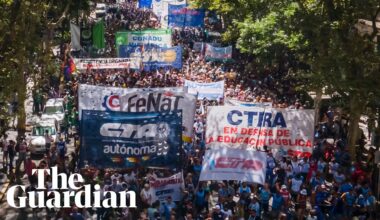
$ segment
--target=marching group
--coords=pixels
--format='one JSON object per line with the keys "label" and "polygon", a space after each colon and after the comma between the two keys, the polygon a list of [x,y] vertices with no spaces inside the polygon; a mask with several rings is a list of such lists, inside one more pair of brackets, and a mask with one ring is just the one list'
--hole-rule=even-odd
{"label": "marching group", "polygon": [[[207,106],[223,104],[224,100],[198,100],[194,123],[194,137],[192,143],[183,143],[184,154],[182,170],[184,183],[180,202],[168,197],[165,202],[154,201],[149,180],[153,177],[169,177],[180,169],[170,170],[142,168],[134,170],[97,169],[89,167],[82,170],[77,169],[79,148],[78,139],[78,84],[84,84],[130,88],[182,87],[185,79],[200,82],[213,82],[225,79],[225,98],[248,102],[271,102],[275,108],[310,108],[309,103],[301,99],[294,89],[295,82],[286,78],[286,67],[269,67],[264,70],[248,68],[249,59],[243,59],[230,63],[206,62],[201,52],[194,50],[194,42],[216,42],[207,36],[207,28],[186,28],[174,30],[173,35],[174,44],[183,46],[183,69],[163,68],[148,71],[127,69],[114,69],[102,70],[88,69],[72,76],[55,88],[57,92],[49,92],[49,87],[41,88],[34,96],[36,114],[41,110],[44,98],[58,96],[64,98],[66,105],[66,116],[67,120],[64,124],[63,134],[56,144],[52,144],[51,137],[46,133],[46,152],[37,165],[27,154],[28,144],[23,137],[16,141],[3,136],[3,163],[9,173],[13,173],[14,157],[18,152],[18,160],[15,165],[16,175],[22,173],[21,164],[24,163],[24,172],[28,176],[30,184],[29,190],[33,190],[37,180],[31,173],[32,168],[46,168],[58,165],[58,171],[67,173],[82,172],[87,184],[99,183],[104,191],[111,190],[117,192],[124,190],[134,190],[138,196],[138,209],[82,209],[75,207],[67,209],[47,210],[49,217],[57,219],[88,219],[97,213],[97,219],[147,219],[151,220],[162,219],[210,219],[214,220],[235,219],[246,219],[250,220],[267,219],[350,219],[355,216],[359,219],[375,219],[380,217],[376,212],[377,200],[371,188],[372,180],[372,171],[358,163],[354,163],[348,153],[346,125],[340,114],[330,109],[324,114],[322,123],[315,129],[315,143],[311,157],[298,157],[281,151],[275,152],[267,148],[263,148],[267,154],[267,164],[266,183],[262,185],[237,181],[199,181],[202,164],[202,158],[206,148],[204,135],[206,124]],[[121,7],[121,13],[116,13],[112,10],[106,15],[107,35],[111,36],[122,27],[129,29],[153,28],[157,26],[157,18],[148,10],[137,9],[134,1]],[[71,141],[74,136],[75,151],[67,155],[67,144]],[[45,183],[49,187],[51,180]]]}

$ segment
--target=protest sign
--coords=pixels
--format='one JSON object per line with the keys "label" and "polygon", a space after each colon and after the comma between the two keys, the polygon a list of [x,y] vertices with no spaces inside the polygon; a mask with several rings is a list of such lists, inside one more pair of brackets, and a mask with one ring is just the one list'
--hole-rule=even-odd
{"label": "protest sign", "polygon": [[152,6],[152,0],[139,0],[138,3],[138,7],[141,8],[151,8]]}
{"label": "protest sign", "polygon": [[267,156],[265,152],[260,152],[251,150],[247,150],[226,148],[218,148],[216,149],[212,149],[206,150],[204,158],[201,172],[200,177],[200,181],[215,180],[213,181],[232,180],[243,181],[261,184],[265,184],[266,168],[266,160]]}
{"label": "protest sign", "polygon": [[153,197],[152,201],[157,201],[158,199],[161,203],[166,201],[167,196],[171,196],[172,200],[175,201],[180,201],[182,198],[182,191],[180,190],[184,189],[184,183],[183,176],[182,172],[180,172],[166,178],[158,178],[152,177],[150,180],[150,186],[153,191]]}
{"label": "protest sign", "polygon": [[314,127],[314,110],[304,110],[282,109],[253,107],[237,106],[213,106],[208,108],[206,136],[206,143],[211,146],[238,148],[242,149],[261,148],[265,146],[272,148],[278,149],[282,148],[292,152],[296,151],[301,152],[311,152],[313,147]]}
{"label": "protest sign", "polygon": [[224,47],[215,47],[210,44],[208,44],[206,45],[205,54],[205,60],[214,61],[230,61],[232,58],[232,46]]}
{"label": "protest sign", "polygon": [[112,111],[120,111],[120,103],[119,96],[121,96],[129,93],[147,91],[163,91],[184,92],[188,91],[183,87],[178,87],[156,88],[128,88],[112,87],[89,85],[83,84],[79,84],[78,91],[78,103],[79,119],[81,119],[82,110],[89,110]]}
{"label": "protest sign", "polygon": [[122,69],[126,68],[135,69],[140,69],[141,63],[142,62],[141,58],[135,57],[133,58],[84,58],[74,59],[74,62],[76,66],[76,69],[80,70],[93,69]]}
{"label": "protest sign", "polygon": [[157,69],[157,68],[170,66],[176,68],[182,68],[182,48],[179,46],[168,48],[163,48],[151,46],[132,46],[122,45],[119,49],[119,57],[127,57],[133,59],[139,59],[143,61],[144,69],[148,70]]}
{"label": "protest sign", "polygon": [[272,108],[272,103],[270,102],[257,103],[251,102],[246,102],[233,99],[229,98],[225,98],[224,101],[224,105],[229,106],[240,106],[255,107]]}
{"label": "protest sign", "polygon": [[188,88],[188,93],[196,95],[198,95],[198,99],[201,99],[206,98],[209,100],[218,100],[224,98],[224,81],[215,82],[211,83],[202,83],[186,80],[185,81],[184,86]]}
{"label": "protest sign", "polygon": [[189,8],[186,4],[177,5],[169,4],[168,9],[168,26],[171,27],[203,27],[204,25],[205,10],[203,9],[193,9]]}
{"label": "protest sign", "polygon": [[154,30],[152,29],[150,30],[134,31],[118,32],[115,34],[116,42],[116,48],[119,49],[119,46],[124,45],[134,46],[143,45],[155,45],[161,47],[171,47],[172,45],[172,33],[170,29],[160,29]]}
{"label": "protest sign", "polygon": [[160,112],[141,112],[137,113],[127,112],[109,112],[85,110],[82,112],[81,129],[81,137],[80,160],[79,167],[83,168],[87,165],[97,168],[134,168],[138,166],[171,167],[178,167],[180,163],[179,150],[182,144],[181,137],[182,111]]}
{"label": "protest sign", "polygon": [[120,96],[120,106],[121,111],[126,112],[152,112],[169,111],[182,110],[183,115],[182,120],[183,131],[184,141],[191,141],[192,134],[195,114],[196,104],[196,97],[190,94],[182,92],[162,91],[139,91],[125,94],[122,96]]}

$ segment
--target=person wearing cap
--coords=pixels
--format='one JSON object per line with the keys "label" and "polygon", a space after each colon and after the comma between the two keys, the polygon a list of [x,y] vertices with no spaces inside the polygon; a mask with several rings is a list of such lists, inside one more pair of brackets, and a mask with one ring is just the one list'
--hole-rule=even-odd
{"label": "person wearing cap", "polygon": [[248,209],[251,210],[255,210],[257,215],[260,215],[261,211],[260,213],[261,208],[260,205],[258,201],[258,197],[256,195],[252,194],[251,193],[250,200],[251,200],[248,206]]}
{"label": "person wearing cap", "polygon": [[297,196],[296,204],[297,212],[297,218],[299,219],[303,219],[305,215],[305,212],[307,200],[307,190],[303,188]]}
{"label": "person wearing cap", "polygon": [[221,211],[221,207],[218,205],[216,205],[213,209],[212,216],[212,220],[224,220],[225,218],[225,214]]}

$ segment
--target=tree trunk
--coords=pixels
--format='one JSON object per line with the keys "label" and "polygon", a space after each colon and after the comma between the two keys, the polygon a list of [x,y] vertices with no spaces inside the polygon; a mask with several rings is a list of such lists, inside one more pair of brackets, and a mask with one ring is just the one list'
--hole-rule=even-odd
{"label": "tree trunk", "polygon": [[314,125],[317,125],[319,123],[320,117],[320,113],[322,102],[322,89],[320,88],[318,88],[316,92],[316,96],[314,100],[315,117]]}
{"label": "tree trunk", "polygon": [[26,122],[26,115],[25,108],[26,92],[27,82],[25,81],[24,72],[25,68],[22,64],[21,67],[17,75],[19,86],[17,86],[18,98],[19,98],[18,102],[17,123],[17,127],[18,135],[19,137],[24,136],[25,136],[26,126],[25,128]]}
{"label": "tree trunk", "polygon": [[356,160],[356,151],[357,143],[359,138],[359,123],[361,114],[362,106],[364,106],[364,104],[360,103],[359,98],[357,94],[353,94],[350,101],[350,115],[349,120],[348,141],[348,145],[351,158],[353,161]]}

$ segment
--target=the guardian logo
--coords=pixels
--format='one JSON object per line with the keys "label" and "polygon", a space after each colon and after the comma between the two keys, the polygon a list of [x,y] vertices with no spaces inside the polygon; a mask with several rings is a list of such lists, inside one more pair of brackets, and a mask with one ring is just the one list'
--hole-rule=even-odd
{"label": "the guardian logo", "polygon": [[[136,193],[133,191],[122,190],[118,192],[102,190],[100,185],[96,184],[92,186],[89,184],[84,184],[84,179],[81,174],[75,173],[68,176],[64,173],[58,173],[58,167],[53,167],[50,169],[33,169],[31,174],[37,174],[38,182],[34,190],[28,191],[24,185],[14,185],[9,188],[7,194],[7,201],[10,206],[14,208],[65,208],[69,208],[74,205],[79,208],[137,208],[136,203]],[[46,176],[51,175],[51,186],[48,190],[46,187]],[[19,189],[23,194],[16,193]]]}

